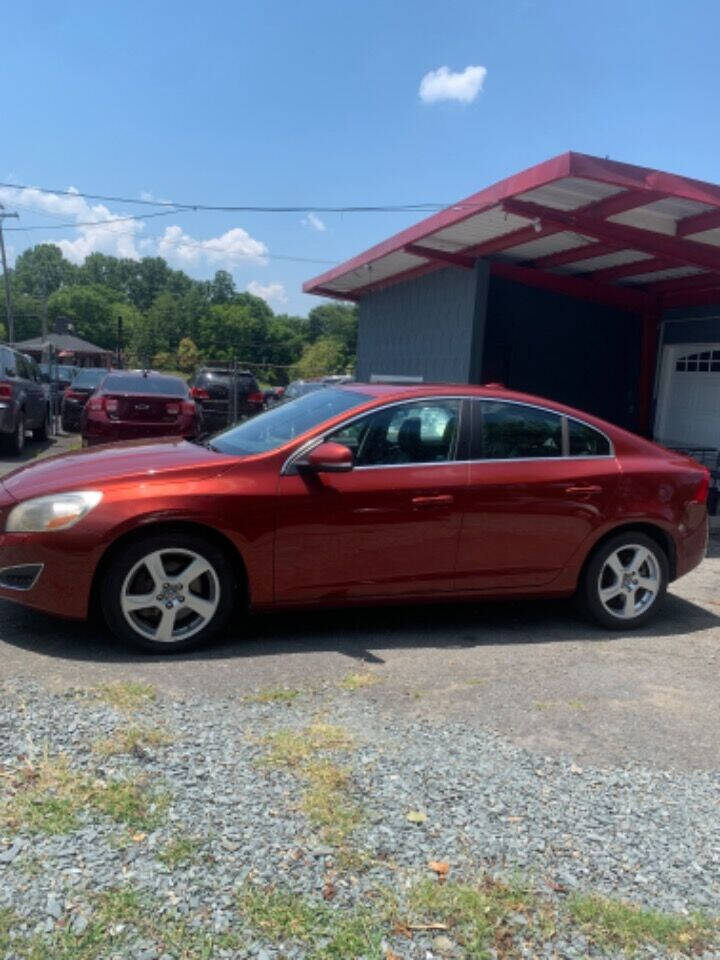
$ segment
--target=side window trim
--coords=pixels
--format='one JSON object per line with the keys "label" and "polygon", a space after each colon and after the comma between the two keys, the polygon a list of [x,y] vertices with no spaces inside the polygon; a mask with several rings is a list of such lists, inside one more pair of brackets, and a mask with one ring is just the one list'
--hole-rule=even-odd
{"label": "side window trim", "polygon": [[[437,467],[470,462],[470,413],[472,398],[449,394],[447,395],[399,400],[364,411],[349,418],[340,425],[308,440],[292,453],[284,463],[280,471],[280,476],[296,474],[295,461],[302,458],[317,446],[326,441],[333,435],[346,428],[356,421],[394,407],[415,403],[426,403],[430,401],[454,401],[458,403],[459,415],[459,422],[453,458],[443,461],[431,461],[423,463],[378,464],[354,467],[354,470],[363,470],[392,469],[412,467]],[[461,450],[465,454],[462,459],[458,455]]]}
{"label": "side window trim", "polygon": [[[566,415],[538,404],[532,404],[522,401],[497,397],[480,397],[467,400],[468,410],[467,420],[471,423],[467,446],[467,459],[474,463],[523,462],[570,460],[603,460],[615,458],[614,446],[610,437],[599,428],[577,417]],[[562,448],[559,456],[533,457],[491,458],[474,456],[476,436],[476,421],[479,419],[476,412],[480,412],[482,402],[488,400],[513,405],[556,415],[561,418],[561,438]],[[598,433],[606,440],[609,450],[608,454],[585,454],[571,455],[569,451],[569,421],[572,421]]]}

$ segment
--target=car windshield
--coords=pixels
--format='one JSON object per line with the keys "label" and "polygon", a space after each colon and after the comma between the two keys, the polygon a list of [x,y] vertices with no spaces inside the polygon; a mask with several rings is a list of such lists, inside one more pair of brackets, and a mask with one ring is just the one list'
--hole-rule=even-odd
{"label": "car windshield", "polygon": [[72,387],[77,388],[87,388],[97,386],[109,372],[105,369],[84,369],[78,374],[72,382]]}
{"label": "car windshield", "polygon": [[265,452],[278,448],[324,422],[345,411],[361,405],[371,398],[367,395],[359,392],[331,388],[327,388],[304,395],[291,403],[278,406],[214,437],[212,441],[212,448],[224,453],[241,456]]}
{"label": "car windshield", "polygon": [[186,397],[188,390],[187,386],[180,378],[161,376],[126,375],[109,375],[103,383],[103,391],[111,393],[116,393],[146,395],[157,395],[179,397]]}

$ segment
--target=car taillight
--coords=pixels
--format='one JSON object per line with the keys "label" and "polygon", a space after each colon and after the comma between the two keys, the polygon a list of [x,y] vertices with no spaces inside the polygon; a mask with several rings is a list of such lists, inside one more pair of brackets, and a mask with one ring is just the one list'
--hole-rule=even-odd
{"label": "car taillight", "polygon": [[710,471],[706,468],[705,468],[699,484],[691,502],[695,503],[704,504],[707,502],[710,483]]}
{"label": "car taillight", "polygon": [[110,397],[104,397],[104,407],[105,411],[109,414],[116,414],[118,410],[119,404],[117,399]]}
{"label": "car taillight", "polygon": [[190,394],[193,399],[202,400],[211,399],[208,391],[202,388],[196,387],[191,387]]}
{"label": "car taillight", "polygon": [[264,394],[260,392],[251,392],[248,397],[249,402],[256,404],[264,404]]}
{"label": "car taillight", "polygon": [[99,396],[92,396],[88,402],[87,406],[89,411],[100,411],[104,409],[103,401],[103,397]]}
{"label": "car taillight", "polygon": [[8,401],[12,399],[12,388],[10,384],[6,383],[0,383],[0,400],[4,400]]}
{"label": "car taillight", "polygon": [[192,401],[184,401],[181,406],[182,412],[185,415],[194,415],[197,409],[195,403]]}
{"label": "car taillight", "polygon": [[166,414],[173,416],[177,416],[180,411],[180,405],[177,403],[167,403],[166,406]]}

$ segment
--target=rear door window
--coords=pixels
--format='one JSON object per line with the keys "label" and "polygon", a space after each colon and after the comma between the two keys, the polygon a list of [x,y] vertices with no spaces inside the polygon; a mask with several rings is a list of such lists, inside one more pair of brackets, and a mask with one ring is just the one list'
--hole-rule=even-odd
{"label": "rear door window", "polygon": [[568,431],[569,455],[575,457],[609,456],[611,452],[609,440],[604,434],[590,426],[579,421],[568,419]]}
{"label": "rear door window", "polygon": [[562,456],[562,415],[529,405],[491,400],[481,400],[473,403],[472,449],[471,458],[481,460],[542,459]]}

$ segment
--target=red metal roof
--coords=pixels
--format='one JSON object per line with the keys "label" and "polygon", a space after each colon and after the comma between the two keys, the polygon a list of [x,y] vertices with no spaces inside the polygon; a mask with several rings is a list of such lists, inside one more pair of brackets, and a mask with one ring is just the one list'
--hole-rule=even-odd
{"label": "red metal roof", "polygon": [[357,301],[363,294],[449,265],[472,268],[477,258],[490,259],[492,274],[582,298],[606,302],[640,312],[720,301],[720,185],[577,153],[569,152],[508,178],[445,209],[304,284],[305,292]]}

